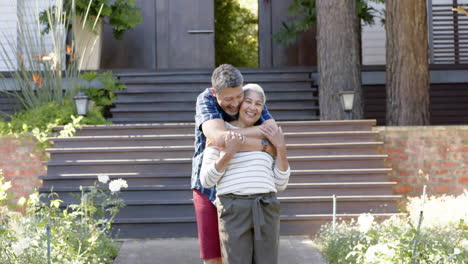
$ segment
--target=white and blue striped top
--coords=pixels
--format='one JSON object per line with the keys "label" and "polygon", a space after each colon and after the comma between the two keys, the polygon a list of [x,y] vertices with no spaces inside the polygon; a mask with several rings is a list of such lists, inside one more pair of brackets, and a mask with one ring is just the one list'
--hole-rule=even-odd
{"label": "white and blue striped top", "polygon": [[290,172],[290,167],[285,171],[280,171],[275,165],[275,160],[268,153],[260,151],[238,152],[233,156],[224,172],[218,172],[215,167],[215,163],[222,152],[216,147],[207,147],[205,150],[200,175],[200,180],[203,187],[208,188],[216,185],[217,191],[217,195],[230,194],[247,195],[274,192],[281,191],[285,189],[289,180]]}

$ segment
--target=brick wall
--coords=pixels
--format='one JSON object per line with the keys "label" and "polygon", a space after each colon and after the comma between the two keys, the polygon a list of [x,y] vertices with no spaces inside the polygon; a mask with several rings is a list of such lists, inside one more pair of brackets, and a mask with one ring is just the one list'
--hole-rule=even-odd
{"label": "brick wall", "polygon": [[43,151],[37,151],[35,139],[31,137],[25,137],[16,138],[8,136],[0,136],[0,167],[3,171],[6,181],[12,181],[12,190],[16,197],[27,196],[36,188],[40,187],[41,183],[38,177],[42,175],[46,175],[46,167],[42,165],[42,162],[46,160],[47,158]]}
{"label": "brick wall", "polygon": [[468,126],[429,126],[427,127],[376,127],[375,130],[380,132],[380,139],[384,142],[384,146],[381,152],[390,155],[386,161],[386,167],[393,169],[391,174],[391,180],[399,183],[394,189],[396,194],[403,194],[409,196],[414,196],[421,195],[423,187],[426,183],[428,195],[445,194],[458,195],[468,188]]}

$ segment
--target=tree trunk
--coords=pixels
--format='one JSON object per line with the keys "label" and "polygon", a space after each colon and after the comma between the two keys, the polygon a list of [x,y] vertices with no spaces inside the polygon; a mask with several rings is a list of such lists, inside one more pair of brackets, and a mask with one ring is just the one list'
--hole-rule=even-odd
{"label": "tree trunk", "polygon": [[386,89],[387,95],[386,121],[387,125],[428,125],[430,122],[429,103],[430,87],[429,82],[428,59],[427,15],[426,0],[400,1],[402,0],[386,0],[386,79],[387,85]]}
{"label": "tree trunk", "polygon": [[345,115],[341,105],[339,92],[344,91],[355,91],[355,95],[353,111],[353,119],[361,119],[363,115],[360,61],[360,53],[358,39],[358,26],[359,20],[356,14],[356,1],[352,0],[316,0],[317,20],[317,31],[319,87],[320,116],[321,120],[337,120],[344,119]]}

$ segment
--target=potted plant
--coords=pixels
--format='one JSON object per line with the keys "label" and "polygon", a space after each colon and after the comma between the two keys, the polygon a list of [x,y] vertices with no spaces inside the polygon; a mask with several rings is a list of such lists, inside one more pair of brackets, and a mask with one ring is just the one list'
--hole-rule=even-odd
{"label": "potted plant", "polygon": [[[136,0],[57,0],[56,5],[62,3],[61,8],[71,15],[63,20],[68,32],[72,32],[74,41],[70,45],[80,58],[79,69],[98,69],[99,65],[102,42],[102,24],[105,23],[109,24],[113,30],[114,39],[121,40],[125,31],[135,27],[142,22],[142,17],[141,8],[135,5]],[[58,10],[57,6],[53,6],[46,10],[42,11],[39,18],[44,27],[42,33],[48,33],[50,29],[50,23],[49,14],[56,12]]]}

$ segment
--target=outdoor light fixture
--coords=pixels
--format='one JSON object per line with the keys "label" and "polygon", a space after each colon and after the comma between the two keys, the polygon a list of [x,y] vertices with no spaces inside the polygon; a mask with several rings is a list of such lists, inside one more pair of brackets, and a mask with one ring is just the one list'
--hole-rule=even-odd
{"label": "outdoor light fixture", "polygon": [[347,121],[352,119],[352,112],[354,100],[355,91],[343,91],[339,93],[343,110],[345,111]]}
{"label": "outdoor light fixture", "polygon": [[88,103],[88,98],[85,94],[84,92],[80,91],[77,95],[72,98],[76,101],[75,102],[77,113],[78,115],[85,116],[87,115]]}

